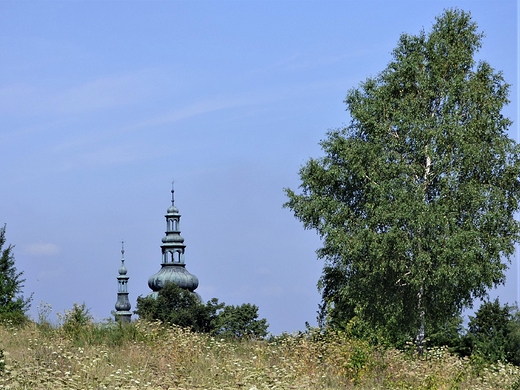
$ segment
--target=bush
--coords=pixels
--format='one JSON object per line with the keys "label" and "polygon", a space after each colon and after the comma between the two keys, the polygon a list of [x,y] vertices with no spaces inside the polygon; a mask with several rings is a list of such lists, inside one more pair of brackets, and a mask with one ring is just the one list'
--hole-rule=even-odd
{"label": "bush", "polygon": [[[520,366],[520,312],[515,308],[511,316],[510,320],[508,324],[508,335],[506,343],[506,349],[508,352],[508,361],[515,365]],[[518,380],[518,389],[520,389],[520,377]]]}
{"label": "bush", "polygon": [[63,316],[59,316],[62,323],[62,327],[67,331],[72,331],[75,329],[86,325],[92,323],[93,318],[90,314],[90,309],[87,309],[85,303],[80,304],[74,302],[72,310],[66,310]]}
{"label": "bush", "polygon": [[216,321],[216,326],[213,332],[218,335],[229,337],[244,338],[242,337],[255,338],[262,338],[266,336],[268,325],[266,319],[258,319],[258,308],[256,305],[246,304],[239,306],[224,306],[222,310],[218,313]]}
{"label": "bush", "polygon": [[4,322],[8,322],[12,324],[22,324],[27,320],[26,313],[30,307],[31,297],[26,299],[21,295],[23,284],[25,280],[20,278],[24,272],[17,272],[13,252],[14,246],[10,245],[3,249],[6,240],[5,236],[6,226],[4,225],[0,230],[0,321]]}
{"label": "bush", "polygon": [[157,298],[150,296],[137,298],[137,304],[135,312],[140,318],[151,321],[158,320],[167,323],[189,328],[194,331],[208,333],[213,330],[216,313],[222,306],[216,299],[212,300],[205,305],[201,303],[196,295],[189,291],[183,289],[172,283],[166,283],[162,290],[160,290]]}
{"label": "bush", "polygon": [[472,318],[470,315],[469,328],[466,340],[471,349],[472,355],[478,355],[488,362],[507,361],[517,365],[520,365],[520,314],[515,306],[511,306],[507,305],[501,306],[497,298],[492,302],[488,301],[483,303]]}
{"label": "bush", "polygon": [[150,321],[159,320],[163,322],[188,328],[195,332],[206,333],[222,336],[239,338],[248,337],[260,338],[266,336],[268,325],[266,319],[258,319],[258,309],[257,305],[245,304],[238,306],[228,306],[223,303],[219,303],[217,298],[213,298],[205,304],[200,301],[197,295],[187,290],[182,289],[173,283],[168,283],[160,290],[156,299],[151,296],[137,298],[137,305],[135,313],[141,318]]}

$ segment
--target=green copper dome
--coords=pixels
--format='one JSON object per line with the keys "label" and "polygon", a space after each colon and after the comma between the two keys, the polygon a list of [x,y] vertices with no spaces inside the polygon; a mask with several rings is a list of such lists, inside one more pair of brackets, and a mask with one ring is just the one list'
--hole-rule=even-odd
{"label": "green copper dome", "polygon": [[184,264],[180,265],[163,265],[163,266],[159,272],[149,278],[148,283],[149,287],[154,291],[158,292],[167,282],[172,282],[181,288],[193,291],[197,288],[199,283],[198,278],[187,271]]}

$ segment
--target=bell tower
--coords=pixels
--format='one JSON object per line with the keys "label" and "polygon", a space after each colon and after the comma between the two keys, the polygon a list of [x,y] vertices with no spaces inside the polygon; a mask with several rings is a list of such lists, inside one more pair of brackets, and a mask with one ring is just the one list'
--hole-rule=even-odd
{"label": "bell tower", "polygon": [[178,209],[174,204],[174,189],[172,182],[171,199],[171,205],[167,210],[165,215],[166,221],[166,235],[162,239],[162,243],[161,247],[162,257],[161,269],[149,278],[148,284],[152,291],[152,296],[157,297],[158,293],[167,282],[172,282],[181,288],[188,290],[196,295],[200,300],[200,296],[193,291],[198,287],[199,282],[197,277],[186,270],[185,257],[185,248],[184,239],[180,234],[180,220],[181,216]]}

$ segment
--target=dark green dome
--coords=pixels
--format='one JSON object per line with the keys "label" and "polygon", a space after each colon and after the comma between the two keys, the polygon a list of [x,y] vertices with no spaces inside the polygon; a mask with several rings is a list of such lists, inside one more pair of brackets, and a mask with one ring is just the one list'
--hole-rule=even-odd
{"label": "dark green dome", "polygon": [[148,283],[149,287],[155,292],[158,292],[168,282],[174,283],[181,288],[193,291],[197,288],[199,283],[198,278],[187,271],[184,264],[173,264],[164,264],[159,272],[149,278]]}

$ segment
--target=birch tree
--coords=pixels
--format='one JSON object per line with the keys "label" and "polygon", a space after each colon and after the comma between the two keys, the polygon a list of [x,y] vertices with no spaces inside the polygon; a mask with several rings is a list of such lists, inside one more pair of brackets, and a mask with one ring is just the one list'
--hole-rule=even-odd
{"label": "birch tree", "polygon": [[383,332],[394,341],[408,337],[415,338],[420,349],[428,329],[438,329],[478,298],[484,297],[490,288],[504,282],[507,264],[519,239],[519,225],[513,216],[519,208],[519,147],[508,135],[510,120],[502,115],[501,110],[508,102],[508,85],[501,74],[484,61],[476,62],[475,55],[481,47],[483,36],[469,13],[452,8],[439,16],[428,33],[401,36],[386,69],[349,91],[345,101],[351,120],[347,127],[328,132],[321,144],[324,153],[322,157],[310,159],[300,170],[300,193],[285,188],[288,199],[284,206],[291,209],[306,229],[316,229],[324,244],[317,252],[318,257],[324,260],[323,274],[318,284],[322,294],[321,314],[329,326],[345,326],[353,317]]}

